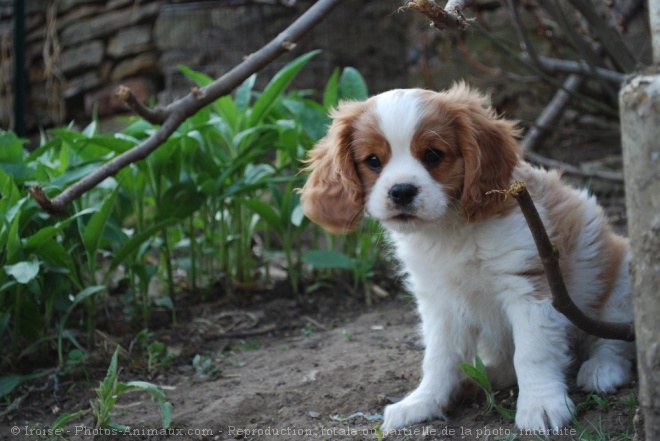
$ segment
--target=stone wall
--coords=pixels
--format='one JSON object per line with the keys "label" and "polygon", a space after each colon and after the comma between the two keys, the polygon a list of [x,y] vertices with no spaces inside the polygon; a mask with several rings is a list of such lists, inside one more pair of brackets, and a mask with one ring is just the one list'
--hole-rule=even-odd
{"label": "stone wall", "polygon": [[[313,0],[259,2],[246,0],[200,1],[193,3],[177,0],[31,0],[26,3],[28,99],[26,121],[29,130],[63,124],[73,120],[84,122],[95,112],[101,117],[117,114],[126,110],[113,94],[119,84],[129,85],[139,98],[146,101],[166,103],[188,91],[192,84],[176,69],[179,63],[216,77],[225,72],[276,35],[312,4]],[[334,67],[352,65],[363,71],[373,92],[406,85],[407,15],[391,16],[400,4],[400,0],[347,0],[304,40],[294,52],[278,60],[259,75],[263,85],[284,63],[306,51],[319,48],[324,49],[303,72],[296,86],[319,89],[325,84]],[[0,128],[12,127],[12,4],[11,0],[0,0]]]}

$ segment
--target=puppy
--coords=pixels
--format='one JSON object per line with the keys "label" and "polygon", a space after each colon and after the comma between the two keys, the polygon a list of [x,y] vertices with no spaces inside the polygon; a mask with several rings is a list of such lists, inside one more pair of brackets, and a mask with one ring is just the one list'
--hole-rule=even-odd
{"label": "puppy", "polygon": [[634,344],[583,335],[553,307],[544,271],[529,229],[515,201],[487,191],[504,189],[517,180],[525,182],[560,257],[560,267],[574,302],[586,313],[604,320],[625,321],[633,320],[628,271],[630,253],[627,241],[613,232],[593,195],[562,185],[559,173],[536,168],[522,160],[515,123],[498,117],[485,97],[461,83],[442,93],[417,89],[388,91],[363,102],[343,102],[332,114],[333,121],[326,136],[310,151],[307,169],[311,173],[301,195],[305,215],[331,232],[352,232],[365,211],[385,227],[406,276],[407,285],[416,300],[425,348],[420,385],[400,402],[385,407],[383,429],[388,431],[437,417],[443,418],[464,376],[459,365],[480,356],[486,365],[494,387],[519,386],[515,423],[520,429],[545,431],[560,430],[571,418],[575,406],[568,395],[565,374],[575,358],[580,364],[576,385],[589,392],[608,393],[630,381]]}

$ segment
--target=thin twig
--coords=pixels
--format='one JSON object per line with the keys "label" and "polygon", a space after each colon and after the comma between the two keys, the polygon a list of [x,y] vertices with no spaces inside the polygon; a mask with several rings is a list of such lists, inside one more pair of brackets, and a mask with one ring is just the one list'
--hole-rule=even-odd
{"label": "thin twig", "polygon": [[162,107],[157,107],[152,109],[147,107],[139,101],[130,88],[121,84],[117,89],[116,96],[136,113],[145,120],[153,124],[162,124],[168,117],[168,111]]}
{"label": "thin twig", "polygon": [[517,200],[532,234],[545,271],[552,297],[552,303],[555,309],[565,316],[582,331],[600,338],[629,341],[635,341],[634,324],[630,323],[609,322],[597,320],[584,314],[573,302],[568,292],[560,269],[558,251],[555,246],[551,243],[542,221],[526,188],[525,184],[521,182],[516,182],[505,192]]}
{"label": "thin twig", "polygon": [[525,158],[527,161],[552,169],[557,169],[567,174],[588,178],[592,178],[604,180],[622,184],[624,183],[624,177],[619,173],[604,171],[605,170],[588,172],[568,163],[561,161],[545,157],[537,153],[529,151],[524,152]]}
{"label": "thin twig", "polygon": [[582,60],[581,61],[565,60],[542,56],[537,56],[535,61],[544,71],[552,73],[555,72],[559,72],[581,74],[587,76],[595,75],[599,78],[607,81],[619,84],[624,80],[625,75],[617,71],[597,67],[592,71],[587,64],[587,63]]}
{"label": "thin twig", "polygon": [[143,159],[165,142],[174,131],[189,117],[205,106],[217,99],[228,94],[252,74],[262,69],[280,55],[293,48],[293,43],[298,41],[336,7],[343,0],[319,0],[285,30],[267,44],[224,75],[202,89],[197,89],[159,111],[166,114],[161,127],[139,145],[103,164],[99,168],[67,188],[53,199],[49,199],[40,187],[34,187],[29,191],[33,195],[39,195],[43,197],[37,200],[43,209],[52,214],[61,214],[71,202],[75,200],[107,178],[115,175],[126,166]]}
{"label": "thin twig", "polygon": [[618,68],[626,72],[630,72],[637,67],[637,62],[634,56],[628,49],[618,31],[610,25],[598,15],[592,3],[586,0],[572,0],[571,3],[583,16],[586,19],[606,51]]}
{"label": "thin twig", "polygon": [[523,151],[531,151],[537,145],[553,124],[563,112],[571,98],[571,93],[575,93],[583,83],[584,79],[581,75],[571,74],[565,81],[562,88],[557,91],[555,95],[538,117],[534,124],[528,131],[523,139],[520,143]]}

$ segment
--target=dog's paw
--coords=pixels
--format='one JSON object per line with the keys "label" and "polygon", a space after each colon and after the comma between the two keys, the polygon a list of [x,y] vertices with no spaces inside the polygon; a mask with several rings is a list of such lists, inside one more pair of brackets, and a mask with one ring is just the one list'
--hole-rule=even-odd
{"label": "dog's paw", "polygon": [[614,358],[610,359],[602,358],[592,358],[583,363],[577,375],[577,384],[583,391],[602,393],[613,393],[618,387],[628,383],[631,378],[631,363],[627,360],[620,358]]}
{"label": "dog's paw", "polygon": [[417,395],[413,393],[399,402],[386,407],[384,413],[384,421],[381,427],[384,434],[416,423],[435,418],[441,418],[446,419],[443,408],[431,397]]}
{"label": "dog's paw", "polygon": [[575,407],[571,399],[563,393],[559,392],[558,393],[549,395],[538,395],[533,393],[521,394],[518,399],[515,423],[519,429],[544,432],[561,430],[571,420]]}

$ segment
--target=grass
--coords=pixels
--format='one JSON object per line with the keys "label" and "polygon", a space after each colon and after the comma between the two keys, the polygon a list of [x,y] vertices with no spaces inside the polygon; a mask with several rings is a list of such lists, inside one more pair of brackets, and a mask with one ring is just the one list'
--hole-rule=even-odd
{"label": "grass", "polygon": [[[584,400],[578,403],[571,422],[571,426],[567,428],[565,434],[575,441],[632,441],[634,437],[634,428],[633,421],[638,404],[635,397],[632,393],[627,400],[613,400],[607,397],[593,393],[589,393]],[[486,415],[495,411],[511,421],[515,418],[515,410],[507,408],[498,403],[497,394],[493,389],[488,378],[485,366],[479,357],[475,357],[474,365],[461,364],[462,371],[484,391],[486,399]],[[611,422],[603,424],[603,416],[611,412],[621,412],[621,418],[615,428]],[[590,411],[599,411],[597,419],[583,415]],[[518,434],[513,434],[501,440],[513,441],[518,438]],[[524,431],[519,433],[525,435]],[[544,439],[539,436],[539,440]]]}

